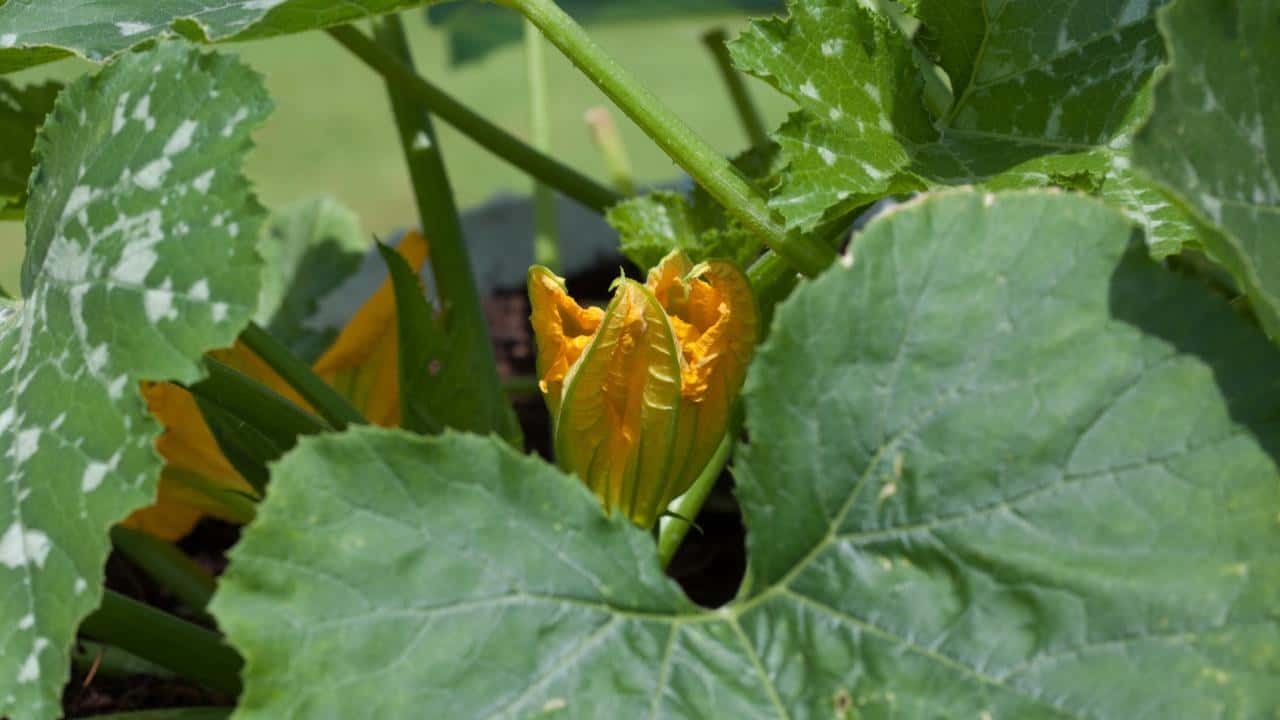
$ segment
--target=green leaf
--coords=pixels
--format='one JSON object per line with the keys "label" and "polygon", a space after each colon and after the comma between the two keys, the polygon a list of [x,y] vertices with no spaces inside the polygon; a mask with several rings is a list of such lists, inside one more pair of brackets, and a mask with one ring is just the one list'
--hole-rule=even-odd
{"label": "green leaf", "polygon": [[68,672],[68,650],[80,620],[99,604],[109,526],[152,500],[161,464],[153,446],[158,430],[136,388],[142,380],[196,381],[202,374],[199,358],[206,350],[230,344],[250,317],[257,297],[260,262],[254,252],[261,212],[238,168],[250,146],[249,133],[271,107],[258,76],[230,58],[196,54],[179,45],[167,45],[123,58],[95,76],[83,78],[64,90],[38,139],[27,221],[28,252],[23,274],[24,303],[0,302],[0,465],[0,655],[0,715],[21,719],[60,717],[59,697]]}
{"label": "green leaf", "polygon": [[716,222],[725,223],[725,218],[711,218],[690,205],[684,196],[670,191],[658,191],[617,204],[606,213],[606,220],[619,232],[622,252],[641,269],[652,268],[673,249],[682,249],[695,263],[715,257],[731,261],[740,267],[745,267],[759,255],[763,245],[758,238],[735,224],[725,227]]}
{"label": "green leaf", "polygon": [[37,131],[52,109],[61,85],[53,82],[19,88],[5,80],[0,80],[0,219],[20,219],[26,204],[27,185],[33,165],[32,151]]}
{"label": "green leaf", "polygon": [[342,326],[359,304],[348,292],[347,284],[356,274],[369,246],[356,214],[330,197],[320,196],[299,201],[272,213],[263,228],[260,249],[267,266],[255,320],[295,354],[309,362],[316,360],[335,340]]}
{"label": "green leaf", "polygon": [[[788,164],[771,203],[793,228],[807,229],[883,196],[941,186],[981,184],[993,189],[1098,186],[1111,174],[1126,175],[1128,135],[1146,107],[1143,91],[1164,55],[1152,16],[1161,3],[1120,3],[1086,0],[1059,12],[1046,12],[1037,0],[1009,0],[990,10],[985,0],[918,0],[911,7],[925,25],[911,38],[902,33],[913,24],[876,13],[859,3],[836,0],[790,0],[790,18],[759,20],[732,48],[737,65],[773,84],[801,106],[776,134]],[[1106,197],[1139,219],[1178,215],[1158,193],[1147,193],[1142,180],[1125,176]],[[937,68],[949,78],[955,100],[944,113],[931,113],[923,100],[927,78]],[[1161,248],[1180,243],[1191,227],[1181,220],[1168,226],[1147,221],[1152,245]],[[917,45],[938,61],[936,67],[923,58]]]}
{"label": "green leaf", "polygon": [[1280,337],[1280,81],[1275,74],[1274,52],[1280,44],[1280,4],[1272,0],[1239,0],[1215,3],[1184,0],[1161,12],[1160,22],[1171,58],[1171,68],[1157,85],[1154,112],[1135,140],[1134,163],[1176,194],[1198,219],[1216,229],[1203,235],[1207,252],[1229,269],[1248,294],[1261,321],[1273,337]]}
{"label": "green leaf", "polygon": [[438,433],[448,428],[484,434],[497,433],[519,447],[522,443],[514,414],[502,395],[476,392],[473,364],[468,344],[454,339],[438,320],[430,303],[425,297],[420,278],[398,252],[380,242],[378,249],[391,278],[396,303],[402,423],[405,428],[421,433]]}
{"label": "green leaf", "polygon": [[[610,208],[606,215],[607,222],[619,233],[622,252],[643,271],[653,267],[672,250],[681,249],[694,263],[714,258],[731,261],[743,269],[751,264],[764,249],[764,243],[758,236],[745,228],[702,188],[696,185],[687,196],[669,191],[657,191],[624,201]],[[777,145],[770,143],[765,146],[750,149],[733,159],[733,163],[745,176],[763,186],[771,183],[780,169],[780,153]]]}
{"label": "green leaf", "polygon": [[750,374],[745,395],[751,444],[741,448],[735,470],[749,531],[749,579],[738,600],[714,612],[695,609],[658,570],[651,536],[619,518],[607,519],[579,481],[489,439],[450,434],[428,440],[371,428],[305,440],[276,467],[271,492],[234,553],[212,611],[247,660],[239,718],[313,717],[791,717],[1150,718],[1264,718],[1280,705],[1280,478],[1273,454],[1280,445],[1275,413],[1280,353],[1201,284],[1150,263],[1125,218],[1092,199],[1045,192],[989,196],[959,192],[911,204],[874,221],[857,242],[857,258],[800,287],[786,303]]}
{"label": "green leaf", "polygon": [[142,43],[178,34],[194,41],[217,41],[269,37],[338,25],[369,16],[428,4],[433,0],[359,0],[355,2],[338,2],[334,0],[188,0],[184,2],[157,2],[153,0],[13,0],[0,5],[0,74],[75,54],[98,63]]}

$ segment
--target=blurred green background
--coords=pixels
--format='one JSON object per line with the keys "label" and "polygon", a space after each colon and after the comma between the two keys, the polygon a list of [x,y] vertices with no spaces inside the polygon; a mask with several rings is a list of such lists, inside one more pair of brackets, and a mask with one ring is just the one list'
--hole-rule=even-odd
{"label": "blurred green background", "polygon": [[[416,222],[414,205],[383,85],[378,77],[322,32],[222,47],[223,52],[235,52],[263,74],[278,107],[256,137],[258,143],[246,170],[268,208],[319,193],[329,193],[357,212],[367,232],[381,234]],[[724,27],[734,37],[746,22],[739,13],[591,25],[589,32],[610,53],[715,147],[728,155],[746,148],[747,141],[701,34],[714,27]],[[522,46],[508,44],[471,63],[450,65],[447,31],[427,24],[421,11],[404,14],[420,72],[478,111],[515,134],[527,138],[529,114]],[[620,128],[640,183],[672,180],[680,171],[553,48],[547,46],[548,74],[552,100],[553,152],[561,160],[605,182],[605,169],[582,120],[584,112],[595,105],[608,104]],[[529,179],[441,123],[441,141],[461,208],[475,206],[500,193],[529,194]],[[0,287],[16,290],[24,236],[21,223],[0,222]],[[11,75],[19,83],[54,78],[68,81],[94,68],[87,63],[70,60]],[[787,111],[789,103],[761,82],[750,80],[750,88],[770,128],[778,126]]]}

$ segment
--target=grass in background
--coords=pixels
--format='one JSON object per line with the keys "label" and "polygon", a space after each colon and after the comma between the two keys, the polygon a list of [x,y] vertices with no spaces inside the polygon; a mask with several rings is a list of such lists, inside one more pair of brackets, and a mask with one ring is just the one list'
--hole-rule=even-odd
{"label": "grass in background", "polygon": [[[278,108],[256,136],[258,144],[246,168],[264,204],[272,208],[313,194],[330,193],[357,212],[367,230],[381,234],[416,222],[416,212],[386,95],[380,79],[322,32],[218,48],[224,52],[235,52],[263,74]],[[591,35],[715,147],[730,155],[748,145],[711,57],[699,39],[703,31],[723,25],[735,36],[745,22],[739,16],[728,16],[592,26]],[[528,110],[522,48],[517,45],[501,49],[482,61],[455,68],[448,65],[445,33],[427,26],[420,11],[405,15],[420,72],[487,117],[520,137],[528,137]],[[641,184],[672,179],[680,170],[557,52],[547,49],[554,154],[567,163],[607,183],[607,176],[582,119],[588,107],[607,104],[619,125]],[[499,193],[529,194],[531,180],[440,122],[440,139],[461,208],[472,207]],[[0,286],[16,293],[24,232],[21,223],[0,223]],[[81,61],[66,61],[9,76],[19,83],[53,78],[69,80],[94,67]],[[780,123],[790,104],[763,84],[752,81],[751,90],[771,128]],[[511,242],[532,242],[532,227],[528,235]]]}

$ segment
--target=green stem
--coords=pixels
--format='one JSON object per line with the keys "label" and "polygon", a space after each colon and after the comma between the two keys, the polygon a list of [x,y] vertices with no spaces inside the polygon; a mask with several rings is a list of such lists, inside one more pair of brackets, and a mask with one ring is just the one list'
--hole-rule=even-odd
{"label": "green stem", "polygon": [[689,489],[675,501],[674,514],[664,518],[660,527],[658,541],[658,552],[661,568],[667,568],[715,486],[719,476],[729,458],[736,435],[737,423],[731,423],[730,428],[706,466]]}
{"label": "green stem", "polygon": [[95,672],[95,677],[126,678],[138,675],[148,675],[156,677],[170,677],[174,674],[168,670],[116,647],[86,640],[80,640],[73,645],[71,655],[72,664],[82,673]]}
{"label": "green stem", "polygon": [[[533,146],[541,152],[549,153],[551,148],[551,134],[549,112],[549,95],[545,57],[544,42],[536,27],[525,20],[524,27],[524,42],[526,54],[526,71],[529,89],[530,115],[530,133]],[[535,224],[534,247],[535,263],[545,266],[557,273],[561,269],[561,254],[557,231],[554,191],[549,186],[535,180],[533,188],[533,203]]]}
{"label": "green stem", "polygon": [[525,15],[582,71],[598,86],[678,164],[716,199],[796,269],[811,276],[821,272],[835,257],[834,251],[819,242],[800,234],[788,234],[769,209],[764,194],[741,175],[730,163],[625,71],[587,35],[583,29],[551,0],[502,0]]}
{"label": "green stem", "polygon": [[588,109],[584,119],[591,131],[592,138],[604,161],[606,169],[614,186],[624,195],[631,196],[636,195],[636,188],[632,166],[621,136],[607,108],[600,106]]}
{"label": "green stem", "polygon": [[188,387],[191,393],[251,422],[281,447],[290,447],[299,435],[314,434],[331,429],[326,423],[266,386],[232,367],[212,357],[206,356],[203,361],[208,374],[206,378]]}
{"label": "green stem", "polygon": [[[387,78],[387,87],[411,178],[424,234],[429,235],[430,265],[451,342],[467,343],[470,366],[468,384],[475,401],[487,406],[503,403],[496,361],[451,186],[431,117],[401,79]],[[401,67],[413,68],[413,60],[401,19],[396,15],[388,15],[375,24],[375,35],[380,46],[393,56]]]}
{"label": "green stem", "polygon": [[239,335],[241,340],[283,379],[335,429],[342,430],[350,424],[367,424],[367,420],[339,394],[313,372],[310,367],[256,323],[252,323]]}
{"label": "green stem", "polygon": [[517,394],[521,394],[528,395],[540,392],[538,377],[533,376],[515,376],[506,378],[501,381],[502,390],[508,395]]}
{"label": "green stem", "polygon": [[725,84],[751,146],[756,147],[767,144],[769,140],[765,126],[758,109],[751,98],[742,75],[735,70],[726,42],[728,33],[722,28],[715,28],[702,35],[703,42],[711,52]]}
{"label": "green stem", "polygon": [[200,620],[213,621],[204,611],[216,588],[215,580],[189,557],[172,544],[159,539],[147,533],[117,525],[111,529],[110,534],[113,547],[140,568],[159,585],[167,590],[198,615]]}
{"label": "green stem", "polygon": [[85,635],[117,647],[217,691],[237,696],[241,688],[239,673],[243,663],[239,655],[216,633],[175,617],[110,590],[105,590],[101,607],[83,621],[80,629]]}
{"label": "green stem", "polygon": [[539,180],[553,187],[587,207],[601,213],[623,199],[610,189],[549,156],[536,150],[487,120],[418,75],[407,65],[351,26],[340,26],[326,30],[332,37],[390,82],[394,83],[406,94],[481,146]]}

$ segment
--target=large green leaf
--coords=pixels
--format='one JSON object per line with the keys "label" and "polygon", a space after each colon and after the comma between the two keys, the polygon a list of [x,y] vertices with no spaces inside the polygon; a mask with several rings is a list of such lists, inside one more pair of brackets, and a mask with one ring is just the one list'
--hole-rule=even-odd
{"label": "large green leaf", "polygon": [[1156,87],[1155,112],[1135,140],[1134,163],[1173,191],[1200,219],[1218,231],[1205,234],[1204,242],[1209,253],[1229,268],[1253,301],[1253,306],[1273,337],[1280,337],[1280,79],[1276,75],[1276,52],[1280,45],[1280,3],[1273,0],[1237,0],[1218,2],[1182,0],[1161,13],[1160,22],[1171,56],[1171,68]]}
{"label": "large green leaf", "polygon": [[19,88],[5,80],[0,80],[0,219],[21,218],[26,201],[27,185],[33,165],[32,152],[37,131],[52,108],[61,86],[52,82]]}
{"label": "large green leaf", "polygon": [[61,716],[59,699],[68,671],[68,650],[80,620],[98,605],[110,525],[153,499],[161,463],[152,445],[158,430],[137,390],[139,380],[196,380],[203,374],[197,359],[208,349],[230,344],[251,315],[257,298],[260,263],[254,251],[261,212],[239,170],[252,130],[270,109],[260,78],[230,58],[196,54],[179,45],[124,57],[93,78],[83,78],[63,92],[38,139],[27,219],[28,253],[23,275],[24,302],[4,302],[0,317],[0,529],[0,716],[25,719]]}
{"label": "large green leaf", "polygon": [[293,33],[337,25],[368,16],[427,4],[433,0],[139,0],[12,0],[0,5],[0,74],[74,54],[98,62],[146,41],[179,34],[194,40],[217,41],[233,38],[245,39]]}
{"label": "large green leaf", "polygon": [[[1129,133],[1145,108],[1142,92],[1164,55],[1153,17],[1160,2],[1116,2],[1108,0],[1044,3],[1039,0],[921,0],[910,4],[925,25],[911,39],[902,32],[914,23],[892,21],[867,6],[893,8],[893,4],[836,0],[791,0],[789,18],[760,20],[731,47],[736,63],[791,96],[801,108],[776,134],[789,164],[772,202],[793,227],[807,228],[888,194],[945,185],[982,184],[995,188],[1058,186],[1096,191],[1108,175],[1120,177],[1113,192],[1103,192],[1138,219],[1174,212],[1157,192],[1144,192],[1139,200],[1126,161]],[[1158,250],[1184,241],[1192,232],[1180,216],[1176,222],[1146,223]],[[953,100],[949,106],[926,108],[926,80],[938,69],[950,79]]]}
{"label": "large green leaf", "polygon": [[856,244],[856,261],[837,265],[786,300],[750,374],[745,394],[750,438],[735,466],[749,530],[750,577],[738,600],[716,611],[697,610],[658,569],[651,536],[619,519],[606,519],[579,481],[489,439],[452,434],[430,439],[370,429],[306,440],[277,466],[268,498],[237,548],[212,609],[247,661],[239,718],[405,717],[970,718],[1262,718],[1280,709],[1280,485],[1273,453],[1280,447],[1280,425],[1274,420],[1280,353],[1197,281],[1165,272],[1130,243],[1134,226],[1095,200],[1044,192],[993,196],[961,192],[912,204],[874,222]]}

